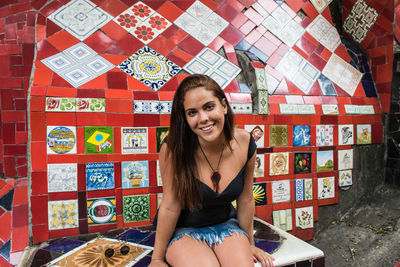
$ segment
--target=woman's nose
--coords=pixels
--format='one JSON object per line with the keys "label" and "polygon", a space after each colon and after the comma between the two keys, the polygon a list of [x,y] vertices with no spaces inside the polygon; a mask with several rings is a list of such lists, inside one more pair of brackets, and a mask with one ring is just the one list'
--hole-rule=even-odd
{"label": "woman's nose", "polygon": [[201,122],[209,120],[208,119],[208,114],[204,111],[200,111],[199,113],[199,117]]}

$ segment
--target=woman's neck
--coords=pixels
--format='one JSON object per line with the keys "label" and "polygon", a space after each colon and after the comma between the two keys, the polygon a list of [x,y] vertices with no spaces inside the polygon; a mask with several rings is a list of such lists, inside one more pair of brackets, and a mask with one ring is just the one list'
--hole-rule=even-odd
{"label": "woman's neck", "polygon": [[202,147],[203,151],[207,151],[211,153],[220,152],[222,148],[225,144],[225,138],[223,134],[221,134],[221,136],[219,138],[212,142],[208,142],[202,139],[198,138],[199,144]]}

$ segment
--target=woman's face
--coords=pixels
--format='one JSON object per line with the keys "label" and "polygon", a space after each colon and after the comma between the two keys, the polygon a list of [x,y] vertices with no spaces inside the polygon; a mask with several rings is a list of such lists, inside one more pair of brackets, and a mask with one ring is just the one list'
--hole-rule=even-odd
{"label": "woman's face", "polygon": [[203,87],[198,87],[187,92],[184,97],[184,107],[186,119],[190,128],[199,137],[199,143],[221,141],[220,138],[223,138],[223,131],[225,120],[225,116],[227,113],[227,107],[224,99],[222,104],[216,96],[215,98],[213,91],[207,89]]}

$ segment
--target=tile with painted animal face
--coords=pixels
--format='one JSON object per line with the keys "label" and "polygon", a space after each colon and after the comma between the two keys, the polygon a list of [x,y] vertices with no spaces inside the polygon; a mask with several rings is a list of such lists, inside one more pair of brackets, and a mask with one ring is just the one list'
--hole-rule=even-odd
{"label": "tile with painted animal face", "polygon": [[332,146],[333,144],[333,125],[317,125],[316,128],[316,142],[317,146]]}
{"label": "tile with painted animal face", "polygon": [[287,209],[283,210],[277,210],[273,211],[273,225],[280,228],[281,230],[285,231],[289,231],[293,230],[292,219],[292,210],[290,209]]}
{"label": "tile with painted animal face", "polygon": [[357,144],[371,144],[371,124],[358,124],[357,127]]}
{"label": "tile with painted animal face", "polygon": [[293,128],[293,146],[309,146],[310,144],[311,133],[309,125],[294,125]]}
{"label": "tile with painted animal face", "polygon": [[295,209],[296,219],[296,227],[301,227],[299,228],[304,229],[313,228],[313,207],[311,206],[309,207],[305,207],[297,208]]}
{"label": "tile with painted animal face", "polygon": [[304,173],[311,173],[312,155],[312,153],[307,152],[301,153],[303,152],[297,152],[295,153],[294,154],[294,170],[295,174]]}
{"label": "tile with painted animal face", "polygon": [[271,153],[270,156],[270,176],[288,174],[289,172],[289,153],[287,152],[280,152],[276,153]]}
{"label": "tile with painted animal face", "polygon": [[272,181],[271,185],[272,187],[272,201],[273,203],[288,202],[290,201],[290,181],[288,180],[283,180],[279,181]]}
{"label": "tile with painted animal face", "polygon": [[149,166],[148,161],[131,161],[127,162],[122,162],[122,188],[129,188],[148,187],[149,185]]}
{"label": "tile with painted animal face", "polygon": [[270,128],[270,146],[272,147],[276,147],[287,146],[288,144],[288,126],[286,125],[271,125]]}
{"label": "tile with painted animal face", "polygon": [[346,187],[352,185],[352,170],[342,170],[344,171],[339,171],[339,187]]}
{"label": "tile with painted animal face", "polygon": [[47,172],[48,192],[56,192],[73,191],[77,191],[77,164],[73,163],[65,163],[61,164],[47,164]]}
{"label": "tile with painted animal face", "polygon": [[334,166],[334,162],[333,151],[317,151],[317,172],[329,171],[333,171]]}
{"label": "tile with painted animal face", "polygon": [[76,127],[72,126],[47,126],[47,154],[76,154]]}
{"label": "tile with painted animal face", "polygon": [[312,200],[313,198],[313,186],[312,179],[296,179],[295,182],[295,201],[301,201]]}
{"label": "tile with painted animal face", "polygon": [[338,170],[352,169],[353,167],[353,149],[349,149],[345,150],[338,150]]}
{"label": "tile with painted animal face", "polygon": [[115,185],[114,174],[114,162],[100,162],[96,163],[86,163],[86,190],[90,191],[93,190],[98,190],[113,189]]}
{"label": "tile with painted animal face", "polygon": [[116,202],[115,198],[100,198],[96,199],[88,199],[87,201],[88,217],[88,224],[90,225],[103,224],[116,223]]}
{"label": "tile with painted animal face", "polygon": [[318,199],[322,199],[333,198],[335,195],[335,177],[321,177],[323,178],[318,178]]}
{"label": "tile with painted animal face", "polygon": [[54,230],[63,229],[74,228],[78,227],[78,200],[61,200],[59,201],[48,201],[48,222],[49,230]]}
{"label": "tile with painted animal face", "polygon": [[133,222],[146,221],[150,220],[150,202],[149,195],[133,195],[131,196],[124,196],[123,199],[123,218],[125,223],[128,222]]}
{"label": "tile with painted animal face", "polygon": [[255,205],[257,206],[266,205],[267,203],[266,183],[256,183],[254,184],[253,185],[253,196],[255,201]]}
{"label": "tile with painted animal face", "polygon": [[121,130],[121,146],[122,144],[121,150],[123,154],[136,154],[147,153],[148,151],[148,128],[142,127],[122,127]]}
{"label": "tile with painted animal face", "polygon": [[93,127],[89,126],[85,128],[85,154],[102,154],[113,153],[113,127]]}

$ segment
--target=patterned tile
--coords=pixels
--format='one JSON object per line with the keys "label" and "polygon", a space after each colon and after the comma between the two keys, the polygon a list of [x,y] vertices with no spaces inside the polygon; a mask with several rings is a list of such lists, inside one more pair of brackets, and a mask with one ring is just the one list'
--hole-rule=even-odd
{"label": "patterned tile", "polygon": [[294,172],[295,174],[304,173],[311,173],[312,167],[312,153],[306,152],[295,152],[294,155]]}
{"label": "patterned tile", "polygon": [[59,201],[48,201],[48,220],[49,230],[65,229],[78,227],[78,200],[61,200]]}
{"label": "patterned tile", "polygon": [[116,202],[115,198],[101,198],[97,199],[91,199],[87,200],[88,218],[88,224],[91,225],[101,224],[116,223]]}
{"label": "patterned tile", "polygon": [[288,144],[288,126],[286,125],[271,125],[270,128],[270,147],[276,147],[287,146]]}
{"label": "patterned tile", "polygon": [[148,187],[149,185],[149,166],[148,161],[131,161],[129,162],[122,162],[122,168],[121,166],[122,172],[122,188],[127,188]]}
{"label": "patterned tile", "polygon": [[264,177],[265,175],[264,158],[264,154],[257,154],[256,157],[254,173],[254,177]]}
{"label": "patterned tile", "polygon": [[184,70],[192,74],[196,73],[205,74],[209,76],[215,80],[221,87],[223,89],[240,73],[241,69],[223,57],[206,47],[200,53],[184,66]]}
{"label": "patterned tile", "polygon": [[290,47],[294,47],[292,46],[298,41],[300,37],[304,34],[305,30],[302,26],[295,21],[291,19],[289,21],[277,35],[278,38]]}
{"label": "patterned tile", "polygon": [[255,71],[256,81],[257,90],[268,90],[266,78],[266,74],[264,69],[262,68],[255,68],[254,71]]}
{"label": "patterned tile", "polygon": [[371,124],[358,124],[356,130],[357,128],[357,144],[371,144]]}
{"label": "patterned tile", "polygon": [[76,154],[76,127],[70,126],[47,126],[47,154]]}
{"label": "patterned tile", "polygon": [[312,35],[315,39],[332,52],[334,52],[341,42],[340,37],[335,27],[332,25],[330,23],[323,15],[318,15],[308,27],[307,25],[306,31]]}
{"label": "patterned tile", "polygon": [[233,113],[236,114],[252,114],[252,103],[242,103],[232,102],[230,103]]}
{"label": "patterned tile", "polygon": [[100,154],[113,153],[113,131],[112,127],[92,127],[88,126],[90,127],[85,127],[85,154]]}
{"label": "patterned tile", "polygon": [[147,128],[131,127],[122,127],[121,130],[121,146],[122,144],[121,150],[123,154],[132,154],[147,153],[148,151],[148,130]]}
{"label": "patterned tile", "polygon": [[255,201],[255,205],[257,206],[266,205],[267,203],[266,184],[264,183],[255,183],[257,184],[253,184],[253,196]]}
{"label": "patterned tile", "polygon": [[51,20],[59,26],[64,29],[77,38],[82,41],[88,37],[97,30],[103,26],[113,18],[106,12],[94,4],[90,1],[86,0],[74,0],[58,9],[48,17]]}
{"label": "patterned tile", "polygon": [[302,201],[311,200],[313,199],[313,195],[312,191],[313,187],[312,188],[313,182],[312,184],[312,179],[296,179],[295,182],[295,201]]}
{"label": "patterned tile", "polygon": [[46,97],[46,103],[45,110],[48,112],[76,112],[76,98],[64,98],[50,97]]}
{"label": "patterned tile", "polygon": [[264,125],[245,125],[245,130],[251,133],[256,143],[257,147],[262,148],[260,147],[264,147],[264,143],[265,127]]}
{"label": "patterned tile", "polygon": [[333,1],[331,0],[310,0],[310,1],[314,6],[316,10],[320,13],[322,13],[325,8]]}
{"label": "patterned tile", "polygon": [[330,96],[335,96],[337,95],[333,85],[332,81],[329,80],[326,76],[321,73],[318,78],[318,82],[320,86],[321,90],[323,94],[323,95]]}
{"label": "patterned tile", "polygon": [[279,153],[271,153],[270,156],[270,176],[281,175],[288,174],[289,172],[289,153],[287,152],[281,152],[283,153],[277,152]]}
{"label": "patterned tile", "polygon": [[258,114],[267,114],[269,113],[268,96],[268,91],[266,90],[258,90]]}
{"label": "patterned tile", "polygon": [[318,199],[322,199],[333,198],[335,195],[335,178],[333,177],[321,177],[323,178],[318,178]]}
{"label": "patterned tile", "polygon": [[290,181],[288,180],[283,180],[279,181],[273,181],[271,182],[272,192],[272,201],[273,203],[288,202],[290,201]]}
{"label": "patterned tile", "polygon": [[155,100],[134,100],[134,113],[137,114],[159,114],[160,112],[160,102]]}
{"label": "patterned tile", "polygon": [[339,171],[339,187],[344,187],[352,185],[352,170],[342,170],[344,171]]}
{"label": "patterned tile", "polygon": [[105,112],[105,99],[103,98],[77,98],[76,107],[76,111],[79,112]]}
{"label": "patterned tile", "polygon": [[334,162],[333,151],[317,151],[317,172],[329,171],[333,171],[334,167]]}
{"label": "patterned tile", "polygon": [[77,163],[65,163],[61,164],[47,164],[47,174],[48,192],[56,192],[73,191],[77,191]]}
{"label": "patterned tile", "polygon": [[338,144],[341,145],[353,145],[354,143],[354,125],[350,124],[346,125],[338,125],[338,136],[339,134],[338,140]]}
{"label": "patterned tile", "polygon": [[378,12],[373,8],[368,5],[365,1],[361,0],[357,0],[352,9],[349,15],[345,20],[343,25],[343,29],[353,37],[357,42],[361,43],[364,39],[369,31],[376,21],[378,16]]}
{"label": "patterned tile", "polygon": [[46,58],[40,61],[43,63],[76,88],[88,82],[113,68],[115,66],[100,56],[92,49],[84,43],[81,42],[56,55]]}
{"label": "patterned tile", "polygon": [[338,105],[334,104],[323,104],[321,105],[322,109],[324,115],[339,115],[339,112]]}
{"label": "patterned tile", "polygon": [[124,196],[123,199],[123,216],[124,222],[132,222],[145,221],[150,220],[150,203],[149,196],[147,195],[135,195],[133,196]]}
{"label": "patterned tile", "polygon": [[97,163],[86,163],[86,190],[90,191],[93,190],[100,190],[113,189],[115,185],[114,177],[114,162],[101,162]]}
{"label": "patterned tile", "polygon": [[140,49],[130,57],[120,64],[117,67],[128,74],[141,82],[151,88],[155,91],[157,91],[181,70],[181,68],[170,60],[166,58],[148,46],[144,46],[144,47]]}
{"label": "patterned tile", "polygon": [[352,169],[353,167],[353,151],[352,149],[348,149],[346,150],[338,150],[338,170]]}
{"label": "patterned tile", "polygon": [[316,128],[316,142],[317,146],[332,146],[333,144],[333,125],[317,125]]}
{"label": "patterned tile", "polygon": [[273,225],[280,228],[281,230],[285,231],[289,231],[293,230],[292,219],[292,210],[290,209],[287,209],[283,210],[277,210],[273,211],[272,218],[273,216]]}
{"label": "patterned tile", "polygon": [[296,227],[300,227],[302,229],[313,228],[313,208],[311,205],[310,207],[306,207],[298,208],[295,209],[296,219]]}
{"label": "patterned tile", "polygon": [[309,146],[310,144],[311,135],[310,126],[308,125],[294,125],[293,128],[293,146]]}

